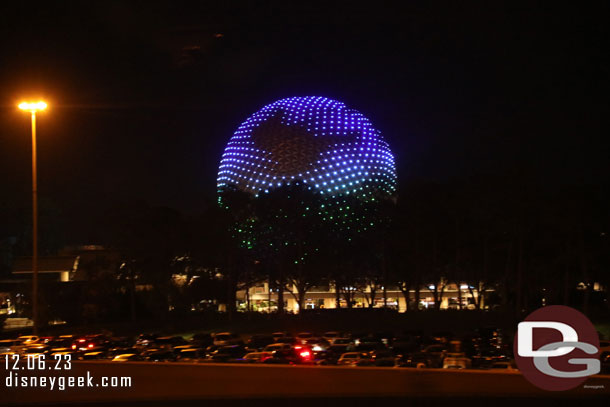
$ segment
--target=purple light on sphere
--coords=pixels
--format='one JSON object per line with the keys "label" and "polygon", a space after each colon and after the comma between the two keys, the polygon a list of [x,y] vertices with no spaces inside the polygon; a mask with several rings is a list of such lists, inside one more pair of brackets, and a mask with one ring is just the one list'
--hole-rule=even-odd
{"label": "purple light on sphere", "polygon": [[323,97],[308,96],[285,98],[265,106],[241,124],[226,146],[220,163],[217,181],[219,195],[226,189],[234,187],[257,196],[295,180],[301,180],[311,188],[329,198],[351,195],[364,199],[381,195],[393,196],[396,191],[396,173],[394,157],[387,143],[369,120],[356,110],[348,108],[344,103]]}

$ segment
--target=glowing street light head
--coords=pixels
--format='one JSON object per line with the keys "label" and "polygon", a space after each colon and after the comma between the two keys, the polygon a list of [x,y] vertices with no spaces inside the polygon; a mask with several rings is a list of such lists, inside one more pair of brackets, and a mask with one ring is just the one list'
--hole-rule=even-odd
{"label": "glowing street light head", "polygon": [[36,102],[24,102],[20,103],[18,107],[22,110],[34,112],[43,110],[47,108],[47,104],[43,101],[40,101]]}

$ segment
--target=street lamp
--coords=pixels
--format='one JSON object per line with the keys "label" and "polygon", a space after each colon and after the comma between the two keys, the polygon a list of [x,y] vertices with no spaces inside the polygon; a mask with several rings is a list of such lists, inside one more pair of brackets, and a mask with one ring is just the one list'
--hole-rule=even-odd
{"label": "street lamp", "polygon": [[32,232],[33,251],[32,262],[33,278],[32,282],[33,286],[32,293],[32,314],[34,335],[38,335],[38,246],[38,224],[37,191],[37,173],[36,138],[36,112],[41,111],[47,108],[47,104],[42,101],[31,103],[25,102],[19,103],[19,109],[31,112],[32,150],[32,202],[33,228]]}

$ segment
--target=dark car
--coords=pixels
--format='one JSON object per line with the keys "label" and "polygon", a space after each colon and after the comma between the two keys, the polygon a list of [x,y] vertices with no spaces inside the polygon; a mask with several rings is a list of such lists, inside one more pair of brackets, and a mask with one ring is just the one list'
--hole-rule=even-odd
{"label": "dark car", "polygon": [[205,349],[192,347],[190,348],[182,349],[180,353],[177,356],[178,360],[182,362],[197,362],[205,359],[206,355]]}
{"label": "dark car", "polygon": [[217,346],[238,345],[243,345],[243,341],[239,335],[235,333],[225,332],[220,332],[222,333],[217,333],[213,335],[213,344]]}
{"label": "dark car", "polygon": [[424,348],[421,353],[425,355],[428,362],[428,367],[437,368],[442,368],[443,360],[448,350],[447,346],[442,344],[437,344],[435,345],[429,345]]}
{"label": "dark car", "polygon": [[177,360],[176,355],[170,350],[161,349],[159,350],[153,350],[145,352],[142,356],[143,356],[144,360],[152,362],[172,362]]}
{"label": "dark car", "polygon": [[133,338],[125,337],[114,337],[109,340],[109,341],[107,345],[109,348],[126,347],[126,348],[134,346],[134,342]]}
{"label": "dark car", "polygon": [[313,353],[309,347],[297,345],[295,346],[289,346],[272,352],[272,357],[265,359],[262,363],[271,364],[314,364],[314,360]]}
{"label": "dark car", "polygon": [[6,353],[11,352],[16,349],[20,344],[20,342],[16,340],[12,339],[9,339],[5,340],[0,340],[0,353]]}
{"label": "dark car", "polygon": [[284,343],[294,345],[298,345],[302,342],[295,337],[289,336],[285,336],[283,337],[277,337],[274,343]]}
{"label": "dark car", "polygon": [[373,366],[384,367],[392,367],[396,365],[396,358],[394,354],[389,350],[383,349],[384,350],[379,350],[371,352],[372,362]]}
{"label": "dark car", "polygon": [[52,349],[59,349],[57,348],[68,349],[72,347],[73,341],[71,338],[56,338],[49,340],[46,344]]}
{"label": "dark car", "polygon": [[246,348],[251,352],[260,351],[268,345],[275,342],[274,338],[270,335],[252,335],[246,344]]}
{"label": "dark car", "polygon": [[608,353],[600,360],[601,362],[601,374],[610,374],[610,353]]}
{"label": "dark car", "polygon": [[46,354],[49,350],[50,349],[47,345],[43,344],[39,344],[35,343],[24,347],[22,350],[23,353],[27,355],[36,354]]}
{"label": "dark car", "polygon": [[356,351],[363,352],[367,352],[377,350],[385,349],[386,345],[382,339],[384,339],[380,337],[385,335],[378,334],[376,335],[372,335],[360,336],[356,338],[354,342],[356,346]]}
{"label": "dark car", "polygon": [[320,359],[319,364],[326,365],[336,365],[338,361],[342,354],[353,351],[355,350],[355,346],[350,344],[334,344],[329,347],[324,353],[320,355]]}
{"label": "dark car", "polygon": [[211,345],[213,344],[213,338],[211,334],[207,333],[198,333],[193,336],[190,341],[193,346],[200,348],[206,348]]}
{"label": "dark car", "polygon": [[486,369],[490,368],[494,363],[499,362],[504,362],[509,360],[509,356],[504,352],[500,349],[493,347],[481,347],[476,349],[474,354],[471,356],[473,368]]}
{"label": "dark car", "polygon": [[77,338],[73,343],[71,347],[73,351],[80,352],[90,352],[96,350],[102,350],[106,348],[110,341],[105,335],[99,334],[94,335],[88,335],[81,337]]}
{"label": "dark car", "polygon": [[108,354],[104,351],[92,351],[90,352],[86,352],[82,353],[79,357],[80,360],[89,360],[106,359]]}
{"label": "dark car", "polygon": [[164,337],[157,337],[152,341],[152,345],[156,347],[165,347],[165,348],[185,345],[189,343],[181,336],[166,336]]}
{"label": "dark car", "polygon": [[418,338],[414,336],[408,335],[401,335],[393,338],[391,348],[395,354],[407,354],[416,352],[420,350],[420,344]]}
{"label": "dark car", "polygon": [[241,358],[247,353],[246,348],[242,345],[228,345],[226,346],[222,346],[217,349],[211,353],[209,359],[216,362],[231,362]]}
{"label": "dark car", "polygon": [[421,368],[425,368],[434,367],[430,365],[434,364],[437,368],[436,363],[431,363],[429,356],[424,353],[420,352],[415,353],[402,355],[402,356],[398,358],[397,365],[400,367]]}
{"label": "dark car", "polygon": [[154,340],[160,336],[160,335],[153,333],[149,334],[143,334],[139,335],[136,341],[135,345],[138,346],[142,347],[146,347],[152,344]]}

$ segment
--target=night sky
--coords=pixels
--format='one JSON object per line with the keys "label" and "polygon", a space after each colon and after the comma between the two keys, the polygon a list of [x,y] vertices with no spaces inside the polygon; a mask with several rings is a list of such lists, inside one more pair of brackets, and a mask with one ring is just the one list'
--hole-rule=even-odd
{"label": "night sky", "polygon": [[223,147],[239,124],[264,105],[284,97],[318,95],[337,99],[365,114],[389,141],[397,157],[400,183],[420,179],[448,182],[457,177],[526,173],[539,184],[608,184],[610,152],[608,148],[610,72],[608,9],[571,4],[563,9],[550,1],[542,5],[483,2],[469,4],[416,2],[405,8],[375,7],[375,1],[362,8],[346,2],[323,7],[301,2],[280,2],[262,6],[249,2],[133,2],[107,1],[34,5],[27,2],[2,2],[0,13],[0,238],[20,233],[30,209],[30,123],[28,115],[15,109],[20,100],[40,96],[49,102],[50,110],[39,115],[39,187],[42,203],[56,216],[68,243],[87,243],[95,238],[95,223],[108,208],[136,201],[173,207],[194,215],[214,200],[216,173]]}

